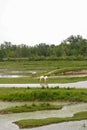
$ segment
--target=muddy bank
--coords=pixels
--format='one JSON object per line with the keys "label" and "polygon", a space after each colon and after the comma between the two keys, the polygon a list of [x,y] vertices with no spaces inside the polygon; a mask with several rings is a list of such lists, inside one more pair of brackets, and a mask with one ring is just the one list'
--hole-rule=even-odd
{"label": "muddy bank", "polygon": [[82,75],[87,74],[87,70],[80,70],[78,71],[70,71],[62,73],[62,75]]}

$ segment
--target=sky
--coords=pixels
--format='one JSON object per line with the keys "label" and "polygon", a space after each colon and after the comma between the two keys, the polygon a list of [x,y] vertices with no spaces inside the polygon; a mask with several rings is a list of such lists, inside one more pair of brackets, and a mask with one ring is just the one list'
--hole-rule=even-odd
{"label": "sky", "polygon": [[87,0],[0,0],[0,43],[3,43],[4,41],[11,42],[15,44],[20,44],[35,45],[40,43],[53,44],[57,45],[67,38],[72,35],[80,35],[84,37],[85,38],[87,38],[87,14],[86,16],[87,10]]}

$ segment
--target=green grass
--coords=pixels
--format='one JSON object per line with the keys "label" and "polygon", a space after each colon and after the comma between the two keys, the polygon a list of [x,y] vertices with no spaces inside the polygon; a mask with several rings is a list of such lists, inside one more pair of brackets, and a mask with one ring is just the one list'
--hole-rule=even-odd
{"label": "green grass", "polygon": [[67,88],[58,88],[60,87],[52,88],[44,88],[46,89],[40,88],[31,88],[27,87],[29,88],[0,88],[0,100],[7,101],[68,101],[87,102],[87,89],[83,89]]}
{"label": "green grass", "polygon": [[[18,61],[20,62],[16,61],[14,62],[15,61],[7,62],[9,61],[0,62],[0,72],[2,73],[3,71],[8,74],[9,72],[9,75],[11,71],[24,71],[19,75],[23,74],[21,75],[25,75],[28,77],[12,78],[0,78],[0,83],[3,84],[11,84],[9,83],[15,84],[22,83],[20,84],[25,83],[39,83],[39,81],[38,77],[42,75],[58,75],[62,73],[64,73],[64,74],[69,71],[76,71],[83,70],[87,70],[87,60],[80,61],[68,60],[59,60],[57,61]],[[67,83],[71,82],[82,81],[87,80],[87,76],[83,77],[75,77],[69,78],[71,77],[67,78],[48,78],[48,83]],[[34,76],[36,77],[31,77],[33,76],[29,73],[24,72],[27,71],[35,71],[38,73]]]}
{"label": "green grass", "polygon": [[54,78],[49,78],[48,76],[48,81],[46,82],[51,83],[69,83],[83,81],[87,81],[87,76],[83,77],[64,77],[60,78],[62,77]]}
{"label": "green grass", "polygon": [[48,72],[47,75],[57,75],[62,74],[60,73],[66,74],[66,72],[73,71],[78,71],[76,72],[83,70],[87,70],[87,69],[86,65],[84,68],[84,66],[82,67],[69,67],[63,68],[65,67],[61,68]]}
{"label": "green grass", "polygon": [[63,122],[74,121],[87,119],[87,111],[83,112],[81,112],[74,114],[74,116],[73,117],[61,118],[52,118],[38,119],[34,119],[22,120],[14,122],[15,123],[21,128],[30,128],[42,126],[51,124]]}
{"label": "green grass", "polygon": [[14,113],[28,112],[36,111],[47,110],[57,110],[62,108],[62,106],[57,105],[53,105],[49,103],[44,103],[46,102],[42,103],[38,103],[40,104],[33,103],[32,105],[28,105],[26,104],[22,106],[17,106],[9,108],[8,108],[1,110],[0,111],[1,114]]}
{"label": "green grass", "polygon": [[[40,84],[40,82],[39,78],[32,78],[28,77],[25,77],[21,78],[0,78],[0,84]],[[48,82],[47,80],[48,85],[50,83],[68,83],[80,81],[86,81],[87,80],[87,76],[83,77],[66,77],[60,78],[62,77],[54,78],[49,78],[48,76]]]}
{"label": "green grass", "polygon": [[7,62],[9,61],[5,62],[0,62],[0,69],[13,70],[46,70],[47,71],[52,70],[65,68],[70,67],[75,67],[73,68],[78,67],[84,68],[82,67],[87,67],[87,60],[80,61],[70,60],[59,60],[57,61],[21,61],[17,62],[19,61],[15,61]]}
{"label": "green grass", "polygon": [[[76,71],[83,70],[87,70],[87,60],[80,61],[68,60],[59,60],[57,61],[19,61],[19,62],[17,61],[13,62],[15,61],[7,62],[9,61],[0,62],[0,72],[2,73],[3,71],[8,74],[9,73],[12,71],[23,71],[22,74],[22,75],[26,75],[28,77],[12,78],[0,78],[0,83],[3,84],[9,84],[13,83],[11,84],[22,83],[20,84],[25,83],[40,83],[38,77],[42,75],[59,75],[61,73],[65,73],[69,71]],[[48,83],[67,83],[71,82],[82,81],[87,80],[87,76],[83,77],[75,77],[69,78],[71,77],[67,78],[48,78]],[[32,71],[30,70],[35,71],[38,73],[34,76],[36,77],[31,77],[33,76],[29,73],[24,72],[27,71]]]}
{"label": "green grass", "polygon": [[[76,71],[83,70],[87,70],[87,60],[80,61],[68,60],[59,60],[57,61],[22,61],[17,62],[19,61],[12,62],[14,61],[8,62],[0,62],[0,72],[2,72],[2,70],[9,71],[14,71],[12,70],[21,71],[28,71],[33,70],[37,72],[37,74],[35,78],[33,79],[30,74],[23,74],[26,75],[29,77],[17,78],[9,78],[11,79],[4,78],[0,78],[0,83],[39,83],[39,80],[36,78],[43,74],[48,74],[50,71],[51,75],[57,75],[61,73],[65,73],[69,71]],[[39,101],[43,102],[54,101],[64,101],[81,102],[87,102],[87,89],[64,88],[60,89],[59,87],[53,88],[48,88],[44,89],[40,88],[29,88],[29,86],[26,88],[14,88],[16,87],[10,88],[0,88],[0,100],[7,101]],[[75,117],[69,118],[53,118],[41,119],[35,120],[35,119],[19,121],[19,123],[17,122],[15,123],[19,124],[20,128],[29,127],[33,127],[51,124],[51,123],[55,123],[73,120],[78,120],[87,119],[87,112],[81,112],[83,113],[78,113],[73,116]],[[48,78],[48,83],[64,83],[80,81],[87,80],[87,76],[85,77],[81,77],[63,78]],[[30,107],[28,106],[21,106],[23,107],[12,108],[10,109],[14,109],[17,111],[27,111],[27,107]]]}

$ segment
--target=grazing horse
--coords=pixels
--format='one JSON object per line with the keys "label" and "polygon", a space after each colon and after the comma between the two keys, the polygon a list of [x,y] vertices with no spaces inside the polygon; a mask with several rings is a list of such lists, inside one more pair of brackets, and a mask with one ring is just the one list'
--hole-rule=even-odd
{"label": "grazing horse", "polygon": [[47,81],[48,77],[49,76],[40,76],[40,80],[42,88],[43,87],[48,87]]}
{"label": "grazing horse", "polygon": [[43,81],[44,81],[44,76],[40,76],[40,82]]}
{"label": "grazing horse", "polygon": [[46,84],[48,77],[48,76],[44,76],[44,81]]}

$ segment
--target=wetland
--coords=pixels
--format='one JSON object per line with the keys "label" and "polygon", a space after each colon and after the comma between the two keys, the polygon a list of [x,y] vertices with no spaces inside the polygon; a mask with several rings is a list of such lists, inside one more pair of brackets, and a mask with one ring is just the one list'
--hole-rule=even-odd
{"label": "wetland", "polygon": [[[13,62],[14,61],[8,62],[9,61],[4,62],[0,62],[0,111],[2,111],[0,114],[0,130],[6,130],[4,129],[14,130],[18,130],[23,127],[23,130],[45,130],[52,129],[56,130],[60,127],[60,130],[86,130],[87,128],[87,96],[87,60],[78,61],[70,60],[72,61],[64,60],[56,61],[25,61],[17,62],[19,61]],[[47,75],[48,79],[46,84],[48,85],[47,88],[42,87],[41,82],[40,84],[39,77],[42,75]],[[32,127],[36,127],[35,123],[38,122],[39,119],[39,124],[37,128],[32,128],[29,126],[29,122],[33,123]],[[32,105],[34,109],[33,112],[28,110]],[[19,109],[15,113],[11,110],[14,109],[14,110]],[[48,106],[52,107],[51,110],[46,107]],[[46,124],[42,124],[45,119]],[[41,105],[45,104],[45,108]],[[27,107],[28,111],[24,111]],[[21,121],[22,123],[24,126],[21,125]],[[79,121],[74,121],[74,120],[78,120]],[[25,123],[28,122],[28,124]],[[45,125],[47,126],[42,126]]]}

